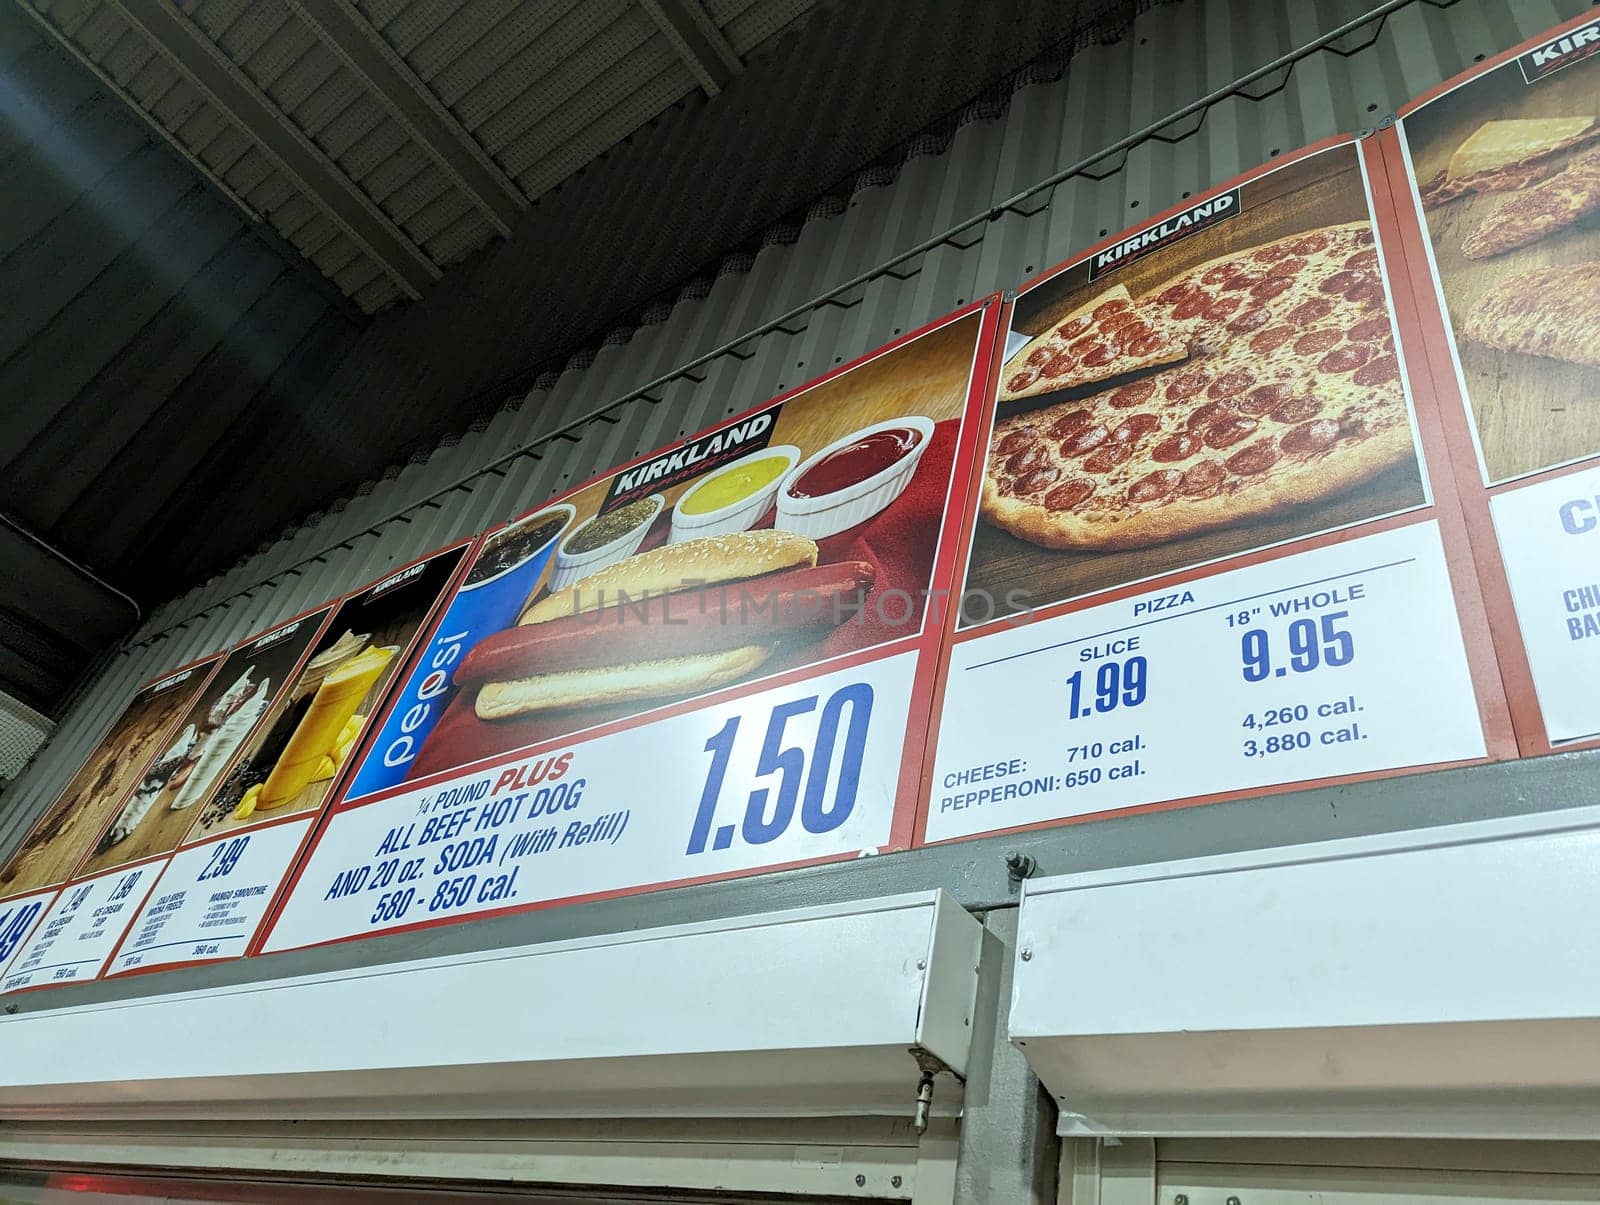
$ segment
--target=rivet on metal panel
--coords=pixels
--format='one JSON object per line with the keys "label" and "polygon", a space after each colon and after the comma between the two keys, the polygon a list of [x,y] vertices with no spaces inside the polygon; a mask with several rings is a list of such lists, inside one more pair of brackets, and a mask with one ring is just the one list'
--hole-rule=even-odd
{"label": "rivet on metal panel", "polygon": [[855,1177],[855,1184],[859,1187],[865,1186],[866,1182],[866,1177],[862,1174],[857,1174]]}
{"label": "rivet on metal panel", "polygon": [[19,1010],[19,1005],[15,1003],[5,1005],[4,1012],[8,1015],[15,1015]]}
{"label": "rivet on metal panel", "polygon": [[1231,1195],[1226,1198],[1225,1205],[1241,1205],[1241,1199],[1235,1195]]}
{"label": "rivet on metal panel", "polygon": [[903,1180],[902,1176],[898,1175],[891,1176],[891,1187],[898,1188],[902,1186]]}
{"label": "rivet on metal panel", "polygon": [[1179,1193],[1173,1197],[1173,1205],[1188,1205],[1189,1200],[1187,1194]]}
{"label": "rivet on metal panel", "polygon": [[1022,961],[1031,961],[1033,954],[1031,949],[1025,948],[1020,952],[1020,957]]}
{"label": "rivet on metal panel", "polygon": [[926,959],[919,959],[916,965],[918,970],[925,970],[927,966]]}

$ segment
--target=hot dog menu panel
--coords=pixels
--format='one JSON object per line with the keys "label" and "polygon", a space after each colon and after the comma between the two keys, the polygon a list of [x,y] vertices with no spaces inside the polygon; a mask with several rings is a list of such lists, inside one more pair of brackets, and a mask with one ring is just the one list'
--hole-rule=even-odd
{"label": "hot dog menu panel", "polygon": [[928,704],[961,514],[998,322],[998,299],[965,309],[827,377],[605,475],[493,532],[412,662],[346,793],[324,824],[262,946],[279,950],[540,904],[902,848],[910,843]]}
{"label": "hot dog menu panel", "polygon": [[1380,160],[1368,143],[1338,139],[1285,158],[1115,238],[1025,287],[1015,303],[967,546],[965,577],[940,702],[923,835],[935,841],[1057,820],[1486,757],[1486,721],[1503,723],[1492,654],[1433,400],[1412,395],[1401,326],[1415,315],[1393,282],[1393,213]]}
{"label": "hot dog menu panel", "polygon": [[1600,24],[1592,17],[1567,24],[1476,68],[1405,109],[1387,145],[1415,239],[1416,278],[1434,337],[1429,346],[1453,436],[1464,496],[1496,628],[1523,750],[1532,753],[1600,737],[1600,579],[1600,430],[1590,413],[1600,374]]}

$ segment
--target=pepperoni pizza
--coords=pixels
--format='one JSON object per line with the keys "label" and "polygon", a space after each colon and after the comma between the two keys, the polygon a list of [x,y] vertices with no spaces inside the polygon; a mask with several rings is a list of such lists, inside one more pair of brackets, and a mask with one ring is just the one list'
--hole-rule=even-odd
{"label": "pepperoni pizza", "polygon": [[1171,363],[1187,357],[1187,345],[1172,332],[1158,330],[1137,311],[1126,288],[1119,284],[1101,294],[1020,349],[1009,361],[999,399],[1003,402],[1074,387],[1145,368]]}
{"label": "pepperoni pizza", "polygon": [[1003,419],[994,428],[983,486],[982,515],[997,527],[1048,548],[1125,549],[1166,542],[1336,495],[1414,455],[1411,429],[1371,227],[1359,222],[1306,232],[1201,264],[1131,305],[1139,319],[1187,348],[1184,361],[1104,389]]}

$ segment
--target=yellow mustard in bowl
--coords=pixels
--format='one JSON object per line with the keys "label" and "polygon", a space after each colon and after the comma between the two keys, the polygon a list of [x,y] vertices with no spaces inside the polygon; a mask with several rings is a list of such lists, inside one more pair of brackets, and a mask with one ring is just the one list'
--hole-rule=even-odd
{"label": "yellow mustard in bowl", "polygon": [[772,455],[748,460],[735,464],[707,479],[694,489],[680,508],[684,515],[704,515],[729,507],[759,492],[788,470],[789,460],[781,455]]}

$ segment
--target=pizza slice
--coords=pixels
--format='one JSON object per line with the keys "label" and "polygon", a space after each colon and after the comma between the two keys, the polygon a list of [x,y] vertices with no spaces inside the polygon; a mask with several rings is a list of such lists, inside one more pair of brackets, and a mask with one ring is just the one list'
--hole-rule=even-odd
{"label": "pizza slice", "polygon": [[1106,380],[1138,370],[1173,363],[1189,355],[1186,342],[1154,324],[1132,299],[1126,287],[1120,284],[1105,290],[1024,346],[1008,361],[1002,374],[999,401],[1006,402]]}
{"label": "pizza slice", "polygon": [[1486,121],[1456,149],[1444,171],[1419,188],[1424,207],[1431,209],[1468,193],[1519,190],[1555,174],[1560,165],[1554,158],[1561,152],[1600,136],[1600,119],[1590,116],[1563,118],[1535,118]]}
{"label": "pizza slice", "polygon": [[1470,259],[1485,259],[1531,243],[1572,225],[1600,208],[1600,151],[1588,151],[1578,157],[1567,167],[1543,182],[1516,194],[1490,214],[1462,243],[1463,254]]}
{"label": "pizza slice", "polygon": [[1532,270],[1513,276],[1483,294],[1467,313],[1461,332],[1467,339],[1498,350],[1547,357],[1600,368],[1600,262]]}
{"label": "pizza slice", "polygon": [[1419,193],[1424,209],[1430,211],[1462,196],[1478,192],[1503,192],[1516,191],[1537,183],[1556,173],[1561,165],[1552,158],[1506,168],[1494,173],[1485,173],[1458,181],[1450,181],[1442,170],[1431,180],[1419,186]]}

